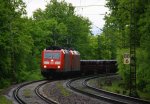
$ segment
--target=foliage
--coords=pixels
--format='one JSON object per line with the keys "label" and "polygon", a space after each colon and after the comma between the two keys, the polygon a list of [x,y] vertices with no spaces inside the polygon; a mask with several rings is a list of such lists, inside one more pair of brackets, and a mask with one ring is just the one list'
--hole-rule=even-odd
{"label": "foliage", "polygon": [[138,68],[137,73],[138,78],[136,79],[138,79],[137,82],[138,86],[140,90],[146,92],[150,92],[150,73],[149,72],[150,68],[148,63],[150,63],[149,59],[150,57],[149,56],[149,52],[146,51],[142,49],[138,49],[137,56],[138,60],[137,61],[137,70]]}
{"label": "foliage", "polygon": [[93,39],[96,40],[96,38],[91,35],[90,28],[91,22],[86,18],[84,18],[75,14],[74,7],[70,4],[63,1],[59,2],[56,0],[51,0],[47,5],[45,10],[38,9],[34,13],[32,18],[26,17],[25,4],[22,0],[0,0],[0,55],[1,53],[0,60],[0,88],[2,88],[10,85],[13,83],[18,83],[24,81],[32,80],[41,79],[40,70],[39,66],[40,66],[41,51],[45,48],[51,45],[56,45],[65,47],[69,48],[73,48],[81,52],[82,59],[91,59],[97,55],[92,52],[95,50],[96,41],[92,46]]}
{"label": "foliage", "polygon": [[4,78],[6,79],[2,78],[1,77],[1,81],[0,88],[4,88],[8,86],[10,86],[11,80],[7,78],[8,79]]}
{"label": "foliage", "polygon": [[129,49],[121,49],[123,50],[118,50],[117,53],[117,60],[119,71],[118,73],[122,76],[122,80],[123,79],[126,86],[124,87],[129,88],[129,84],[130,80],[129,75],[130,77],[130,65],[127,64],[126,66],[124,63],[124,55],[123,57],[124,53],[129,53]]}
{"label": "foliage", "polygon": [[[83,55],[86,53],[88,54],[87,49],[85,49],[82,47],[86,45],[84,44],[89,44],[90,25],[91,24],[88,19],[82,17],[77,15],[75,15],[74,8],[71,4],[67,4],[65,1],[57,2],[57,0],[51,0],[50,3],[48,3],[45,10],[43,11],[39,9],[38,10],[34,12],[33,16],[38,28],[40,28],[42,34],[45,40],[44,39],[42,40],[46,41],[44,45],[39,45],[44,47],[40,48],[43,49],[48,46],[53,45],[61,46],[69,48],[74,48],[80,52],[82,57],[83,58],[87,58]],[[44,42],[39,41],[37,44],[43,43]],[[46,32],[46,34],[44,37],[44,33]]]}
{"label": "foliage", "polygon": [[[131,6],[131,0],[107,0],[107,2],[106,6],[110,9],[110,13],[105,16],[105,18],[106,22],[104,27],[103,30],[106,30],[102,33],[106,35],[109,34],[111,34],[112,38],[108,38],[115,43],[115,47],[114,53],[117,53],[117,59],[119,71],[119,73],[122,77],[124,81],[124,82],[127,86],[129,82],[129,77],[130,69],[128,65],[123,65],[122,60],[123,57],[122,56],[125,52],[129,52],[131,35],[135,35],[136,53],[137,76],[137,82],[138,88],[142,90],[142,91],[149,92],[150,87],[150,80],[149,82],[150,76],[149,58],[150,54],[149,52],[150,50],[150,29],[149,31],[150,25],[150,14],[149,16],[150,10],[150,4],[149,0],[143,0],[145,1],[137,0],[132,0],[135,5],[134,4],[134,8],[132,7]],[[130,29],[133,28],[130,24],[131,23],[131,19],[133,19],[135,28],[134,27],[135,34],[131,34]],[[131,18],[131,10],[135,11],[134,12],[134,16],[133,14]],[[105,31],[107,31],[107,34],[106,33]]]}
{"label": "foliage", "polygon": [[[10,85],[15,82],[16,83],[29,80],[39,79],[41,78],[39,65],[40,63],[41,51],[45,48],[52,45],[56,45],[68,48],[72,48],[78,50],[81,55],[81,59],[117,59],[118,63],[119,73],[123,79],[125,84],[128,85],[129,73],[129,66],[123,65],[122,60],[122,56],[124,52],[129,52],[130,44],[130,35],[131,37],[130,28],[131,28],[130,23],[131,16],[130,15],[131,9],[130,4],[130,0],[107,0],[106,8],[107,6],[111,12],[105,15],[105,24],[102,33],[95,36],[91,34],[91,23],[88,19],[78,15],[77,16],[74,10],[76,8],[71,4],[64,1],[51,0],[47,5],[45,10],[37,9],[34,13],[32,18],[26,17],[25,5],[22,0],[0,0],[0,55],[1,53],[0,60],[0,88]],[[134,24],[136,28],[135,39],[137,51],[136,50],[137,56],[137,80],[138,88],[146,92],[150,92],[150,73],[149,69],[150,47],[150,29],[150,4],[149,0],[133,0],[135,4],[134,14],[133,18],[135,22]]]}
{"label": "foliage", "polygon": [[98,51],[99,59],[115,59],[116,57],[116,51],[115,44],[116,44],[114,40],[111,38],[115,38],[114,37],[110,35],[106,32],[102,33],[99,37],[98,35],[97,41],[98,39]]}
{"label": "foliage", "polygon": [[0,95],[0,104],[13,104],[12,101],[8,100],[5,96]]}
{"label": "foliage", "polygon": [[[28,63],[29,56],[32,56],[32,52],[34,45],[34,41],[28,27],[29,25],[28,18],[22,16],[26,15],[25,14],[25,4],[20,0],[14,1],[16,0],[0,0],[1,5],[0,6],[0,49],[0,55],[1,53],[0,62],[0,71],[1,69],[0,76],[0,81],[3,83],[0,83],[0,88],[6,87],[7,86],[15,82],[17,83],[21,81],[27,80],[29,74],[22,74],[26,76],[25,80],[23,77],[25,76],[20,76],[20,73],[25,72],[23,73],[27,73],[28,72],[30,67],[27,66],[32,66],[31,63]],[[36,70],[35,69],[38,71],[37,62],[36,64],[32,70]],[[33,61],[34,62],[35,58],[30,59],[31,62]],[[31,73],[30,73],[31,75],[33,74]]]}

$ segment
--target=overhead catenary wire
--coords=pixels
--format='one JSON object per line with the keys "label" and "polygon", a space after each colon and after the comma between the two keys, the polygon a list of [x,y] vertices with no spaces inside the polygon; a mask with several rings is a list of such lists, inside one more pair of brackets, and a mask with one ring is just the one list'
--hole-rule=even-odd
{"label": "overhead catenary wire", "polygon": [[95,7],[104,6],[106,5],[75,5],[77,6],[73,6],[78,8],[91,7]]}

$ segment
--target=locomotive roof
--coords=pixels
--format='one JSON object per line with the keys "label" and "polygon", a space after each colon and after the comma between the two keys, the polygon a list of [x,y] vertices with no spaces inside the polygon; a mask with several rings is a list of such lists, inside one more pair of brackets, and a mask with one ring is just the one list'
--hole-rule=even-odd
{"label": "locomotive roof", "polygon": [[62,49],[64,50],[68,50],[77,51],[72,48],[67,48],[56,46],[50,46],[45,49],[47,50],[61,50]]}
{"label": "locomotive roof", "polygon": [[47,47],[46,50],[61,50],[63,48],[56,46],[49,46],[51,47]]}

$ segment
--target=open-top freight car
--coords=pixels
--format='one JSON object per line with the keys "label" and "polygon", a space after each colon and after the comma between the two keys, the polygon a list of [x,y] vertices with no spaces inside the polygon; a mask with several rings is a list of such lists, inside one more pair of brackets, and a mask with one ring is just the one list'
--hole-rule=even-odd
{"label": "open-top freight car", "polygon": [[117,61],[115,60],[80,60],[80,67],[81,73],[87,74],[96,73],[115,73],[117,70]]}

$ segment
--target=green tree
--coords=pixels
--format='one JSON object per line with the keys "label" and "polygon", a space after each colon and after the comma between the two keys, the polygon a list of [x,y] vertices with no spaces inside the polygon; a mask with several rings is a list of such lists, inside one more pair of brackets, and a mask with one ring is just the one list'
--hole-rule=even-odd
{"label": "green tree", "polygon": [[[21,1],[23,0],[14,1],[16,0],[0,0],[0,22],[0,52],[2,56],[1,55],[0,66],[1,71],[0,76],[0,80],[2,80],[1,86],[0,87],[2,87],[3,83],[5,83],[9,84],[10,81],[11,82],[16,81],[18,74],[22,67],[23,70],[24,68],[24,62],[23,57],[25,57],[30,51],[32,44],[32,40],[31,38],[26,31],[25,27],[25,25],[21,23],[24,22],[24,19],[20,17],[24,15],[25,15],[25,4]],[[29,42],[27,41],[28,39],[29,41]],[[6,81],[7,81],[9,82],[5,82]],[[25,33],[27,34],[24,34]]]}
{"label": "green tree", "polygon": [[[122,61],[123,55],[124,53],[129,52],[130,40],[130,25],[131,17],[130,12],[131,14],[131,9],[130,0],[107,0],[107,5],[105,5],[109,8],[111,12],[105,17],[106,23],[104,27],[105,30],[107,30],[107,34],[111,34],[112,35],[110,36],[114,38],[108,38],[112,41],[115,40],[115,47],[117,55],[118,66],[120,75],[122,75],[123,79],[127,86],[129,82],[129,66],[125,66]],[[150,30],[149,32],[150,24],[149,20],[150,21],[149,17],[150,17],[149,13],[150,9],[150,4],[149,0],[143,0],[145,1],[137,0],[133,0],[135,5],[134,6],[134,14],[132,18],[134,19],[135,30],[135,34],[131,34],[134,35],[135,35],[136,50],[137,56],[136,54],[137,68],[137,82],[139,89],[141,89],[144,91],[149,91],[150,87],[150,83],[149,78],[150,74],[149,64],[149,59],[148,61],[150,54],[149,56],[150,46],[149,44],[150,40],[149,35],[150,37]]]}
{"label": "green tree", "polygon": [[[40,23],[39,24],[38,26],[44,31],[52,31],[46,36],[48,36],[46,41],[49,40],[46,44],[45,46],[53,45],[57,45],[65,47],[74,48],[81,52],[82,55],[80,56],[87,58],[85,57],[86,55],[84,54],[89,52],[81,46],[86,44],[85,43],[89,44],[89,38],[88,40],[90,33],[90,26],[91,24],[88,19],[82,17],[77,15],[75,15],[74,8],[72,5],[67,3],[63,1],[59,2],[56,0],[51,0],[49,4],[47,4],[46,8],[44,11],[40,10],[40,9],[34,12],[34,19],[36,23]],[[45,27],[45,26],[50,26],[46,28]],[[43,43],[42,41],[41,43]],[[42,23],[44,24],[41,24]]]}

